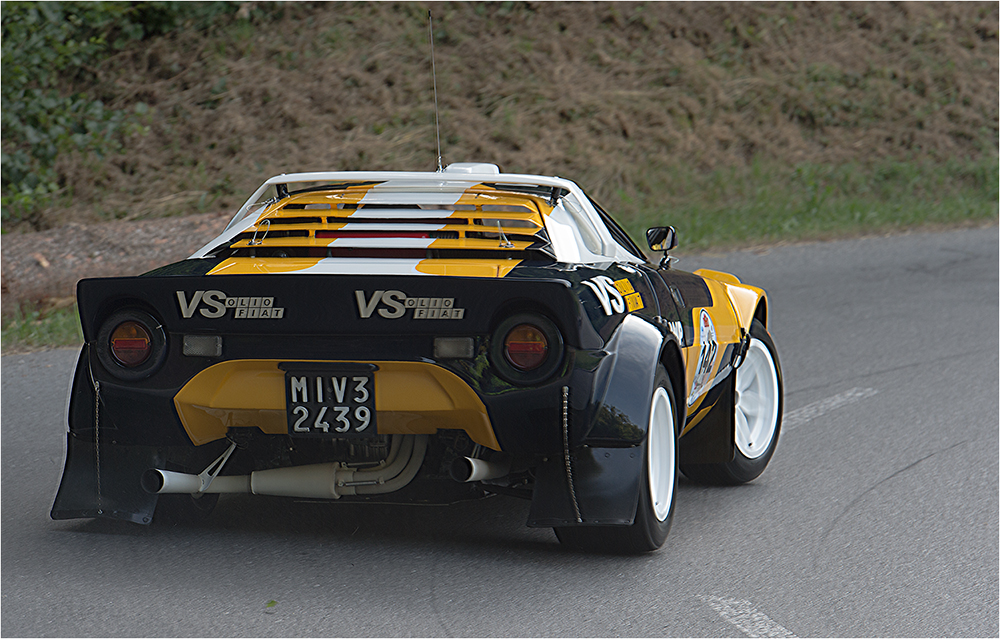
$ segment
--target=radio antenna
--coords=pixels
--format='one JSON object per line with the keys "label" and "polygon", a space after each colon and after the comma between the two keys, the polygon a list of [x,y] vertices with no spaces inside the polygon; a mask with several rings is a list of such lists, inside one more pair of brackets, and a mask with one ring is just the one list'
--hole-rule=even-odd
{"label": "radio antenna", "polygon": [[437,172],[443,172],[440,136],[440,127],[436,78],[436,72],[434,48],[433,21],[430,9],[428,12],[429,34],[431,53],[432,69],[432,73],[434,92],[434,101],[437,148]]}

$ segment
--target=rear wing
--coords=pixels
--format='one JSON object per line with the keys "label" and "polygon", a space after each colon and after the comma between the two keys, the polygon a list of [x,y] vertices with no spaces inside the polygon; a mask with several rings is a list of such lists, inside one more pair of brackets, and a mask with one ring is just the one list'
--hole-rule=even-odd
{"label": "rear wing", "polygon": [[239,210],[227,226],[227,230],[237,224],[267,200],[264,195],[274,186],[275,197],[279,199],[307,188],[314,190],[330,187],[342,187],[346,185],[379,185],[380,190],[400,192],[447,193],[462,193],[472,186],[485,183],[496,185],[526,186],[542,188],[547,187],[554,206],[558,198],[572,191],[585,200],[581,189],[572,181],[556,177],[515,174],[501,174],[496,166],[487,164],[453,165],[441,172],[344,171],[338,172],[316,172],[284,174],[270,178],[255,191]]}
{"label": "rear wing", "polygon": [[[553,261],[571,263],[597,263],[611,261],[642,262],[640,258],[619,245],[611,235],[594,204],[573,181],[555,177],[502,173],[493,165],[453,165],[440,173],[359,171],[302,173],[275,176],[266,181],[242,206],[222,234],[190,257],[201,258],[235,249],[257,247],[264,250],[280,244],[292,250],[265,252],[269,257],[300,256],[305,249],[366,248],[385,250],[432,248],[414,240],[462,240],[451,244],[438,242],[433,248],[449,250],[533,251],[536,257],[521,256],[517,259],[537,259],[539,251]],[[314,228],[288,228],[284,219],[313,218],[331,225],[367,223],[359,211],[383,208],[378,220],[389,227],[369,230],[384,235],[360,237],[361,227],[345,231],[354,237],[317,236]],[[468,217],[478,229],[451,228],[447,229],[412,228],[404,225],[440,221],[472,211]],[[523,208],[526,204],[536,212],[535,224],[507,215],[490,215],[489,206]],[[326,211],[326,215],[302,214],[311,210]],[[340,227],[321,229],[323,233],[337,233]],[[350,257],[331,252],[327,257]],[[289,240],[291,233],[303,243]],[[511,232],[522,237],[510,238]]]}

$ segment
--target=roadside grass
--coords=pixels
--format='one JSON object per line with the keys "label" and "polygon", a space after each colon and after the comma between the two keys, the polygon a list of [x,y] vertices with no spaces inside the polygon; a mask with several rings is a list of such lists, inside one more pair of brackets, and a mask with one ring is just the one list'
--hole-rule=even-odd
{"label": "roadside grass", "polygon": [[793,168],[756,163],[746,167],[720,169],[704,174],[692,169],[671,167],[659,171],[649,170],[635,188],[618,193],[618,202],[608,202],[609,208],[632,236],[641,241],[647,227],[670,224],[678,230],[680,252],[784,242],[802,241],[899,231],[924,226],[948,226],[994,222],[998,220],[998,160],[996,156],[964,161],[953,160],[941,163],[886,160],[871,164],[803,165]]}
{"label": "roadside grass", "polygon": [[42,349],[77,346],[83,343],[83,336],[76,305],[48,310],[40,307],[27,306],[19,307],[12,313],[5,313],[2,319],[2,335],[0,335],[0,344],[3,354]]}
{"label": "roadside grass", "polygon": [[[679,254],[774,243],[840,238],[918,228],[997,223],[1000,194],[998,157],[987,157],[977,160],[920,163],[889,160],[866,164],[820,165],[803,164],[795,168],[755,163],[747,167],[718,169],[704,174],[692,168],[644,169],[631,184],[603,202],[643,249],[646,227],[671,224],[679,231]],[[71,308],[22,307],[4,315],[2,322],[2,353],[80,345],[83,339],[75,303]]]}

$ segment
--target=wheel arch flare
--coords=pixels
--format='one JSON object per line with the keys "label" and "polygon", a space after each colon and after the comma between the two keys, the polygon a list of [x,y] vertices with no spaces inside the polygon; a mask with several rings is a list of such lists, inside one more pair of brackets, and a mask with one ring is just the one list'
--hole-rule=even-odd
{"label": "wheel arch flare", "polygon": [[[646,437],[649,423],[650,403],[657,367],[664,363],[671,375],[677,375],[679,354],[675,345],[652,323],[636,315],[627,315],[603,350],[601,362],[592,375],[580,376],[574,379],[580,395],[593,397],[593,405],[583,410],[568,410],[569,398],[563,412],[564,449],[560,454],[546,457],[537,469],[534,493],[527,525],[534,527],[589,525],[630,525],[634,520],[645,458]],[[574,423],[572,417],[591,416],[582,423]],[[671,385],[676,390],[679,381],[671,377]],[[682,373],[679,382],[683,388]]]}
{"label": "wheel arch flare", "polygon": [[724,286],[729,300],[740,326],[749,334],[753,320],[757,318],[766,328],[767,324],[767,295],[764,289],[742,283],[736,276],[723,272],[706,269],[698,269],[693,274],[721,282]]}

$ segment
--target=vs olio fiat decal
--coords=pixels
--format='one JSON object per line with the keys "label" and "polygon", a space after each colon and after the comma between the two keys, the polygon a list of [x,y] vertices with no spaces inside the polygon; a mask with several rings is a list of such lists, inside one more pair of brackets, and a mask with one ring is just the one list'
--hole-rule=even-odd
{"label": "vs olio fiat decal", "polygon": [[610,278],[602,275],[581,282],[593,291],[607,316],[624,312],[626,309],[631,312],[644,308],[641,296],[633,287],[627,278],[614,281]]}
{"label": "vs olio fiat decal", "polygon": [[231,309],[233,319],[281,319],[284,315],[284,307],[274,307],[274,297],[255,296],[241,297],[232,297],[221,291],[217,290],[199,291],[194,292],[189,300],[184,291],[175,291],[182,318],[190,319],[196,311],[205,318],[214,319],[224,317]]}
{"label": "vs olio fiat decal", "polygon": [[368,319],[377,311],[378,315],[387,319],[397,319],[403,317],[407,310],[412,309],[412,319],[463,319],[465,308],[456,308],[454,298],[446,297],[409,297],[404,292],[397,290],[375,290],[369,297],[363,290],[355,290],[355,296],[359,314],[362,319]]}

